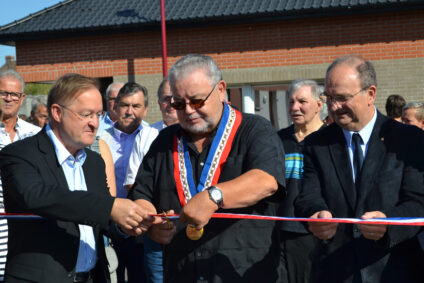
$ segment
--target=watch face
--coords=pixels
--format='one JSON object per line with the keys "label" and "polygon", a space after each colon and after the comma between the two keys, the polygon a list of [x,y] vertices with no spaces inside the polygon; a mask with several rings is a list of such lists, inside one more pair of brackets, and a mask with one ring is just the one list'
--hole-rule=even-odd
{"label": "watch face", "polygon": [[211,195],[214,200],[220,200],[222,196],[222,195],[220,191],[215,189],[216,190],[212,190],[211,193]]}

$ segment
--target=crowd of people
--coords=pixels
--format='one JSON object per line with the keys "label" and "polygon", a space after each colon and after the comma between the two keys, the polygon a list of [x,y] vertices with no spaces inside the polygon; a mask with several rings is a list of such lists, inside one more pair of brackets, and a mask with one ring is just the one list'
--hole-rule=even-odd
{"label": "crowd of people", "polygon": [[219,219],[212,217],[217,212],[239,214],[312,218],[355,218],[422,217],[424,212],[424,105],[419,102],[407,102],[399,95],[389,95],[386,105],[387,117],[380,113],[374,105],[377,93],[377,77],[372,63],[359,56],[339,57],[326,70],[324,87],[309,78],[292,81],[288,91],[288,112],[293,125],[277,131],[268,120],[257,115],[241,112],[229,104],[226,93],[227,85],[218,66],[210,56],[190,54],[178,60],[158,87],[157,100],[163,120],[150,125],[144,121],[149,106],[148,91],[144,86],[133,82],[110,84],[104,96],[107,103],[104,112],[97,80],[77,74],[66,74],[56,80],[48,94],[47,103],[37,100],[33,103],[29,123],[17,116],[25,96],[23,78],[14,70],[0,72],[0,204],[0,212],[34,214],[43,218],[0,219],[0,281],[13,282],[288,282],[422,282],[420,271],[424,264],[424,234],[419,226],[399,226],[368,224],[346,224],[322,222],[266,221],[235,218]]}

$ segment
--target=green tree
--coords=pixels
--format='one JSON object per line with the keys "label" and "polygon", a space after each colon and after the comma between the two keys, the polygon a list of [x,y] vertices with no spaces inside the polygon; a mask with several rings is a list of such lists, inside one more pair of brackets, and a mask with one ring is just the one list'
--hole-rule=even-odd
{"label": "green tree", "polygon": [[43,83],[27,83],[25,86],[25,90],[23,91],[27,94],[30,94],[35,95],[42,94],[47,95],[52,85],[51,84]]}

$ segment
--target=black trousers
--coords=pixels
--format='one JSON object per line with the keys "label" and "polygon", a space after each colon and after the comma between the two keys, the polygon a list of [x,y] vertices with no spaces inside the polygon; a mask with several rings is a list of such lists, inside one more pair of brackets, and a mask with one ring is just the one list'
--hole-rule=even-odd
{"label": "black trousers", "polygon": [[280,233],[280,251],[281,253],[280,258],[281,278],[280,282],[297,283],[310,283],[310,277],[312,261],[312,253],[316,244],[319,240],[311,234],[305,234],[285,231],[281,230]]}

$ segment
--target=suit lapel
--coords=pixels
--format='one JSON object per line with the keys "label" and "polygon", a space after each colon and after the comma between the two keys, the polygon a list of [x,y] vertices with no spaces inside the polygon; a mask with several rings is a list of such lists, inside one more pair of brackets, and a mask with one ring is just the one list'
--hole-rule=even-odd
{"label": "suit lapel", "polygon": [[367,153],[364,162],[360,175],[358,190],[358,205],[362,203],[365,199],[369,192],[373,187],[374,182],[378,174],[379,170],[384,162],[386,152],[386,148],[383,141],[384,141],[385,127],[383,127],[383,124],[387,119],[378,112],[377,113],[377,119],[375,124],[369,141]]}
{"label": "suit lapel", "polygon": [[352,210],[355,208],[357,195],[356,189],[353,180],[352,171],[345,138],[341,129],[339,126],[335,125],[334,130],[334,134],[330,136],[332,140],[328,141],[329,150],[337,173],[338,178],[345,196]]}
{"label": "suit lapel", "polygon": [[53,143],[47,134],[44,127],[37,136],[38,144],[40,150],[44,155],[47,166],[58,183],[65,188],[69,188],[62,168],[57,159],[56,154]]}

